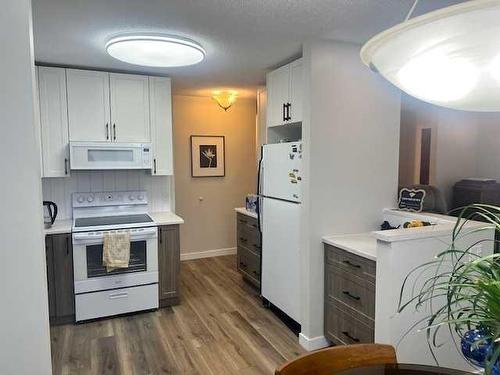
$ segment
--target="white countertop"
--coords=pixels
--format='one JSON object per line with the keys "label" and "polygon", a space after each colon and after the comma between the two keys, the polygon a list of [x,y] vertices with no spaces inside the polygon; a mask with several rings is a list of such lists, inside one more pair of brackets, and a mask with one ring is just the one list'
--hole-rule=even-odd
{"label": "white countertop", "polygon": [[244,215],[257,219],[257,214],[248,210],[244,207],[239,207],[241,208],[235,208],[235,211]]}
{"label": "white countertop", "polygon": [[346,235],[342,235],[326,236],[322,238],[322,241],[327,244],[334,246],[354,254],[371,260],[376,261],[377,257],[377,240],[374,236],[372,232],[367,233],[356,234]]}
{"label": "white countertop", "polygon": [[[169,211],[149,213],[155,224],[159,226],[162,225],[166,225],[183,224],[184,220],[180,217],[174,213]],[[45,235],[61,234],[70,233],[72,232],[73,219],[66,219],[64,220],[56,220],[53,225],[49,228],[44,228]]]}
{"label": "white countertop", "polygon": [[162,212],[148,213],[157,225],[166,225],[183,224],[184,220],[180,217],[174,213],[170,211],[165,211],[163,212]]}
{"label": "white countertop", "polygon": [[71,219],[67,219],[63,220],[56,220],[53,225],[49,228],[44,228],[44,231],[45,235],[62,234],[71,233],[72,231],[73,220]]}

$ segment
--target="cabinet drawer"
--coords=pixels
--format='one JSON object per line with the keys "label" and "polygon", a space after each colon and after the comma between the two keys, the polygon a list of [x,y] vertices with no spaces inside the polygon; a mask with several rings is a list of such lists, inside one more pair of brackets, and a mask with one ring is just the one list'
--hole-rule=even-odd
{"label": "cabinet drawer", "polygon": [[333,298],[341,302],[355,310],[373,319],[375,314],[375,288],[374,284],[366,280],[345,272],[341,268],[331,265],[327,265],[326,270],[326,290],[327,297]]}
{"label": "cabinet drawer", "polygon": [[247,226],[239,226],[237,233],[237,237],[238,235],[237,242],[238,246],[243,246],[259,254],[261,253],[261,236],[259,231]]}
{"label": "cabinet drawer", "polygon": [[249,227],[254,229],[258,231],[258,224],[257,219],[249,216],[238,213],[237,218],[238,222],[238,226],[243,225],[249,226]]}
{"label": "cabinet drawer", "polygon": [[328,338],[337,344],[347,344],[370,343],[374,343],[374,328],[373,324],[366,324],[354,314],[349,313],[340,308],[338,304],[328,298],[325,307],[325,333]]}
{"label": "cabinet drawer", "polygon": [[375,282],[376,270],[376,263],[372,260],[361,257],[330,245],[325,244],[325,257],[326,263],[335,264],[345,271],[363,278],[367,278]]}
{"label": "cabinet drawer", "polygon": [[237,258],[238,265],[238,269],[244,276],[255,284],[260,285],[261,274],[260,269],[260,256],[253,253],[247,249],[243,247],[238,247],[238,254]]}

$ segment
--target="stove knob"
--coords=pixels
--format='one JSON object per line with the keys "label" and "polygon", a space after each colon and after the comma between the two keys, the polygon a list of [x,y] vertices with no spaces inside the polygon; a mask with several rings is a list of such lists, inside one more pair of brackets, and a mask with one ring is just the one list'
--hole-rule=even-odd
{"label": "stove knob", "polygon": [[84,196],[78,196],[77,201],[79,203],[83,203],[84,201]]}
{"label": "stove knob", "polygon": [[130,201],[133,201],[135,198],[135,196],[131,194],[130,194],[128,198],[129,198]]}
{"label": "stove knob", "polygon": [[144,197],[142,194],[139,194],[137,197],[138,200],[141,201],[145,198]]}
{"label": "stove knob", "polygon": [[93,195],[89,195],[87,198],[87,201],[90,203],[94,201],[94,197]]}

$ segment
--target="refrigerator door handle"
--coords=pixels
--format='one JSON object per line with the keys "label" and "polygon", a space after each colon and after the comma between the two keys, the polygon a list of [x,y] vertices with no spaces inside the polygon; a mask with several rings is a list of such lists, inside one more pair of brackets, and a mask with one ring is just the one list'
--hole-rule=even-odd
{"label": "refrigerator door handle", "polygon": [[261,227],[262,220],[261,216],[262,210],[262,200],[263,168],[264,148],[265,147],[261,146],[261,157],[259,161],[257,181],[257,216],[258,228],[261,233],[262,231],[262,225]]}

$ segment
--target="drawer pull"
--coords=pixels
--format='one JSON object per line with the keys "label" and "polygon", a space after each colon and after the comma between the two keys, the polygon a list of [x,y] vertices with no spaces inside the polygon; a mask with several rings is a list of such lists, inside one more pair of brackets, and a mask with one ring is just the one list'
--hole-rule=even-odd
{"label": "drawer pull", "polygon": [[344,260],[343,263],[348,265],[354,268],[359,268],[357,269],[361,268],[361,266],[357,264],[355,264],[351,262],[348,260]]}
{"label": "drawer pull", "polygon": [[257,245],[258,244],[253,244],[253,245],[256,249],[261,250],[262,249],[261,246]]}
{"label": "drawer pull", "polygon": [[350,339],[355,342],[360,342],[360,339],[357,338],[350,335],[348,331],[342,331],[342,335],[343,334]]}
{"label": "drawer pull", "polygon": [[246,242],[247,242],[247,239],[243,237],[238,238],[241,240],[239,241]]}
{"label": "drawer pull", "polygon": [[352,299],[359,301],[361,297],[353,295],[348,291],[342,291],[343,294]]}
{"label": "drawer pull", "polygon": [[260,273],[256,271],[253,271],[253,274],[257,275],[255,276],[260,276]]}
{"label": "drawer pull", "polygon": [[244,262],[240,262],[240,267],[242,268],[246,268],[247,266]]}
{"label": "drawer pull", "polygon": [[246,220],[240,219],[240,223],[247,224],[248,222]]}
{"label": "drawer pull", "polygon": [[109,299],[115,299],[124,298],[128,298],[128,292],[120,292],[122,293],[117,293],[111,294],[109,295]]}

